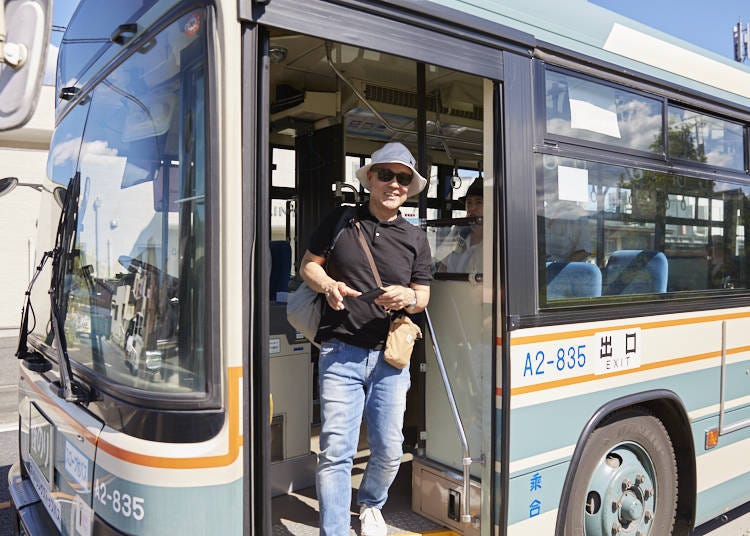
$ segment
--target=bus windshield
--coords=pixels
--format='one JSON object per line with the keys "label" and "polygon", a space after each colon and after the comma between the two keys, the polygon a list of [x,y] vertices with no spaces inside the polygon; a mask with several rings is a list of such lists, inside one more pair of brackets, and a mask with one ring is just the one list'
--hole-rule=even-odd
{"label": "bus windshield", "polygon": [[[203,337],[205,293],[203,284],[204,272],[206,208],[205,199],[205,58],[200,11],[182,17],[142,45],[139,50],[108,75],[92,94],[76,168],[81,178],[74,252],[63,273],[61,309],[71,360],[115,382],[138,389],[166,393],[204,392],[206,388]],[[65,141],[59,140],[53,151],[52,173],[65,168],[64,161],[77,155],[64,152]],[[79,116],[71,113],[62,122],[80,120]],[[64,175],[51,177],[59,183]]]}

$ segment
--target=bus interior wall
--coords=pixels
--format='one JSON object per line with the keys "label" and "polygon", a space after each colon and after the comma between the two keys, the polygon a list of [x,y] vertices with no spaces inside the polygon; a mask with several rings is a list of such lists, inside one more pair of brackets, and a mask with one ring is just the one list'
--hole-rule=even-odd
{"label": "bus interior wall", "polygon": [[[366,203],[367,193],[355,177],[355,172],[383,142],[402,141],[426,168],[419,170],[430,180],[421,197],[427,208],[427,220],[447,220],[466,216],[461,199],[471,183],[492,165],[483,161],[484,104],[487,88],[482,78],[392,55],[279,30],[269,30],[271,160],[270,241],[290,253],[288,261],[277,263],[278,247],[272,247],[274,270],[281,270],[289,287],[272,289],[270,312],[270,380],[273,402],[271,445],[272,512],[274,531],[283,527],[291,534],[304,534],[318,526],[314,481],[315,461],[318,448],[319,414],[317,403],[317,348],[301,337],[285,320],[285,300],[300,282],[295,276],[311,234],[324,216],[338,204]],[[429,341],[418,342],[411,363],[412,386],[407,398],[402,465],[383,511],[388,526],[417,532],[446,526],[465,534],[478,534],[476,526],[459,524],[455,490],[461,485],[447,476],[460,470],[460,446],[440,377],[423,371],[437,368]],[[467,277],[462,281],[444,281],[437,277],[432,286],[432,296],[443,312],[435,324],[461,318],[471,329],[456,335],[455,326],[435,325],[436,331],[451,341],[451,356],[446,359],[460,410],[477,430],[486,421],[494,400],[477,394],[495,392],[490,386],[476,384],[492,382],[491,374],[466,375],[460,371],[484,369],[479,365],[467,367],[466,359],[489,359],[489,340],[471,341],[466,337],[489,337],[490,304],[476,305],[482,302],[482,283]],[[425,227],[436,262],[455,247],[456,236],[461,234],[457,226],[431,227],[419,218],[418,198],[410,198],[400,211],[411,223]],[[412,464],[416,457],[429,465],[420,468],[418,481],[439,491],[441,499],[427,510],[413,488]],[[369,453],[365,436],[362,432],[353,470],[353,489],[357,489]],[[478,517],[480,492],[479,471],[473,471],[472,494]],[[430,461],[430,436],[448,447]],[[427,88],[420,94],[418,89],[418,69],[424,69]],[[490,443],[490,439],[474,431],[475,443]],[[418,124],[418,107],[423,106],[426,122]],[[471,453],[487,452],[490,447],[480,444]],[[446,430],[427,430],[427,422]],[[354,492],[352,512],[359,512]],[[419,146],[420,134],[425,134],[426,144]],[[458,467],[450,467],[457,451]]]}

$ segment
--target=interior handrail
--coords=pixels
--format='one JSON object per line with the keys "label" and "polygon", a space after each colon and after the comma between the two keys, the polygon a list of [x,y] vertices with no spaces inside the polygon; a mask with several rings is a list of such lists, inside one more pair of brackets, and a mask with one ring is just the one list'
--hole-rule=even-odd
{"label": "interior handrail", "polygon": [[483,273],[465,272],[436,272],[432,275],[434,280],[457,281],[475,283],[481,283],[483,280]]}
{"label": "interior handrail", "polygon": [[457,430],[463,453],[462,463],[463,467],[463,505],[460,518],[462,523],[471,523],[472,519],[470,511],[470,468],[472,463],[476,461],[482,461],[482,458],[476,459],[471,458],[468,441],[462,421],[456,403],[436,336],[429,312],[426,308],[424,311],[427,325],[443,383],[445,388],[454,422]]}
{"label": "interior handrail", "polygon": [[424,229],[427,227],[447,227],[458,226],[483,225],[483,216],[468,216],[470,217],[452,218],[428,219],[420,220],[420,226]]}

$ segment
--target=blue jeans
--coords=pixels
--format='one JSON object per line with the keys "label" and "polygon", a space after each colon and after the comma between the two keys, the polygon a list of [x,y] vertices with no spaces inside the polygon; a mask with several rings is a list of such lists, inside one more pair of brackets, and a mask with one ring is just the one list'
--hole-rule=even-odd
{"label": "blue jeans", "polygon": [[320,353],[318,382],[319,386],[321,421],[320,448],[316,479],[321,521],[321,536],[348,536],[350,527],[351,471],[358,441],[360,425],[363,417],[367,427],[367,437],[371,453],[358,494],[358,504],[381,508],[386,501],[388,490],[398,471],[402,454],[403,435],[402,431],[407,392],[410,386],[409,368],[398,369],[383,361],[383,350],[370,350],[351,345],[334,339],[323,343]]}

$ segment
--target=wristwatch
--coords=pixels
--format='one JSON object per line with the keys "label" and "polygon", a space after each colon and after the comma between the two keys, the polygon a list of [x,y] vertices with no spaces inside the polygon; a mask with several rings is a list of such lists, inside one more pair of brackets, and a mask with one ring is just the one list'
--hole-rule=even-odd
{"label": "wristwatch", "polygon": [[410,304],[409,304],[404,308],[408,310],[409,310],[414,308],[417,304],[417,294],[415,290],[411,289],[413,293],[413,299]]}

